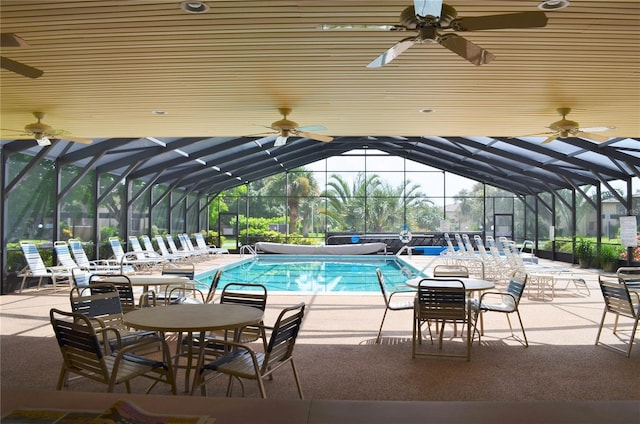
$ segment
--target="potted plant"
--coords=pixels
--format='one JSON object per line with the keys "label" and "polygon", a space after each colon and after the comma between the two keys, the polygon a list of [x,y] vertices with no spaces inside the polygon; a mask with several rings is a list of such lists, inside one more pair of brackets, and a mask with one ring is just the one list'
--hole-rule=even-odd
{"label": "potted plant", "polygon": [[606,272],[615,272],[618,268],[620,253],[620,249],[616,246],[608,244],[602,244],[598,258],[598,262],[601,269]]}
{"label": "potted plant", "polygon": [[594,250],[591,241],[584,238],[580,236],[576,242],[575,255],[581,268],[588,268],[590,265],[594,257]]}

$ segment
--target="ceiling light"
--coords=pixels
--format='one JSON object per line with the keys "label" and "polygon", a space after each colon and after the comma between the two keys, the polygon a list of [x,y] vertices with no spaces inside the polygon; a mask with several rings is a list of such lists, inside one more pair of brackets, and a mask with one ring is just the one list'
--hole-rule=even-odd
{"label": "ceiling light", "polygon": [[204,13],[208,11],[209,10],[209,6],[202,2],[196,1],[185,1],[180,4],[181,9],[189,13]]}
{"label": "ceiling light", "polygon": [[430,113],[434,112],[434,109],[426,108],[422,109],[419,109],[419,112],[422,113]]}
{"label": "ceiling light", "polygon": [[34,137],[36,140],[38,145],[41,146],[47,146],[51,145],[51,142],[49,138],[43,135],[42,135]]}
{"label": "ceiling light", "polygon": [[151,113],[154,115],[166,115],[169,113],[163,110],[153,110]]}
{"label": "ceiling light", "polygon": [[569,0],[546,0],[539,4],[538,8],[544,11],[552,11],[562,9],[568,6],[569,6]]}

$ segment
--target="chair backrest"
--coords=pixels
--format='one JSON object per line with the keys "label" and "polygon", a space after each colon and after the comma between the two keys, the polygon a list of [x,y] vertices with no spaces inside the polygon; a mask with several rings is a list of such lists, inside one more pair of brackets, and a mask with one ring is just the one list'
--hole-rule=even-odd
{"label": "chair backrest", "polygon": [[69,239],[68,244],[75,259],[75,262],[81,267],[86,268],[90,268],[90,262],[88,258],[80,240],[78,239]]}
{"label": "chair backrest", "polygon": [[180,252],[180,251],[177,247],[173,238],[171,235],[167,234],[166,236],[165,234],[165,238],[169,247],[171,253],[175,254]]}
{"label": "chair backrest", "polygon": [[136,301],[131,281],[126,275],[120,274],[93,274],[90,278],[89,282],[92,293],[98,294],[102,292],[111,291],[110,287],[108,290],[103,288],[111,286],[115,288],[119,298],[122,312],[128,312],[137,309],[136,305]]}
{"label": "chair backrest", "polygon": [[431,319],[438,319],[450,321],[459,321],[466,320],[468,312],[464,282],[457,280],[422,279],[418,286],[418,292],[416,298],[416,315],[424,320]]}
{"label": "chair backrest", "polygon": [[161,235],[156,235],[156,241],[161,255],[166,257],[171,256],[171,254],[168,250],[164,240]]}
{"label": "chair backrest", "polygon": [[79,266],[72,257],[67,243],[63,241],[54,241],[54,248],[56,255],[59,264],[70,269],[78,268]]}
{"label": "chair backrest", "polygon": [[183,249],[190,251],[195,252],[199,249],[196,249],[191,240],[188,234],[184,233],[179,235]]}
{"label": "chair backrest", "polygon": [[265,359],[262,365],[263,374],[272,364],[289,359],[292,355],[302,322],[304,316],[305,304],[302,302],[294,306],[283,309],[280,313],[274,325],[265,353]]}
{"label": "chair backrest", "polygon": [[100,320],[102,325],[112,327],[120,330],[125,328],[123,321],[123,312],[118,291],[113,284],[94,283],[84,288],[77,287],[72,289],[70,293],[70,303],[72,312],[81,314],[89,318],[96,318]]}
{"label": "chair backrest", "polygon": [[462,234],[462,239],[464,243],[466,250],[470,253],[474,253],[475,250],[468,235],[469,234]]}
{"label": "chair backrest", "polygon": [[267,290],[265,286],[261,284],[243,283],[228,283],[223,289],[219,303],[236,304],[258,308],[264,311],[266,307],[267,299]]}
{"label": "chair backrest", "polygon": [[129,245],[138,260],[144,260],[146,257],[145,253],[140,243],[138,238],[135,236],[129,236],[128,241],[129,239]]}
{"label": "chair backrest", "polygon": [[151,240],[148,235],[141,235],[140,238],[142,240],[144,249],[147,253],[151,254],[156,253],[152,244]]}
{"label": "chair backrest", "polygon": [[72,268],[72,275],[73,283],[75,287],[81,287],[79,288],[85,287],[89,285],[90,278],[92,274],[90,271],[83,270],[79,268]]}
{"label": "chair backrest", "polygon": [[389,303],[389,298],[385,283],[384,276],[382,272],[378,267],[376,270],[377,277],[379,284],[385,303],[387,307]]}
{"label": "chair backrest", "polygon": [[20,245],[29,268],[32,274],[40,274],[40,275],[48,273],[47,269],[37,248],[33,242],[20,241]]}
{"label": "chair backrest", "polygon": [[463,254],[466,253],[466,249],[461,237],[460,234],[456,233],[454,235],[459,251],[458,249],[458,252]]}
{"label": "chair backrest", "polygon": [[640,281],[640,267],[621,267],[617,269],[616,274],[619,278],[623,278],[626,283],[632,283],[635,287]]}
{"label": "chair backrest", "polygon": [[433,275],[435,277],[454,277],[469,278],[469,270],[466,266],[462,265],[450,264],[443,264],[434,266]]}
{"label": "chair backrest", "polygon": [[214,297],[222,275],[223,271],[222,269],[218,269],[214,275],[207,294],[205,301],[205,303],[213,303]]}
{"label": "chair backrest", "polygon": [[96,380],[107,382],[109,374],[105,361],[99,338],[88,317],[81,313],[73,312],[66,312],[53,308],[50,312],[50,320],[67,369],[73,369],[78,373]]}
{"label": "chair backrest", "polygon": [[608,312],[634,318],[638,318],[638,312],[634,306],[627,286],[623,278],[618,278],[618,281],[607,280],[606,277],[599,276],[599,283],[603,296],[605,302],[605,306]]}
{"label": "chair backrest", "polygon": [[111,247],[115,258],[118,262],[120,262],[124,259],[125,255],[124,249],[123,248],[118,237],[109,237],[108,241],[109,241]]}
{"label": "chair backrest", "polygon": [[454,254],[457,253],[453,245],[450,237],[448,233],[444,233],[443,236],[447,246],[446,252],[450,254]]}
{"label": "chair backrest", "polygon": [[515,307],[517,308],[520,300],[525,289],[526,283],[528,278],[527,274],[520,272],[515,272],[510,279],[507,288],[507,292],[512,295],[515,301]]}
{"label": "chair backrest", "polygon": [[196,241],[197,247],[204,250],[208,249],[208,247],[205,240],[204,239],[203,235],[200,233],[194,233],[194,237]]}

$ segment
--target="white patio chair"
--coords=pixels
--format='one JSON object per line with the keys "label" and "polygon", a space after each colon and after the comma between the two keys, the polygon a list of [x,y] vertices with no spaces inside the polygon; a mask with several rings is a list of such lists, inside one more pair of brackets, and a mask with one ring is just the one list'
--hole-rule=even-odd
{"label": "white patio chair", "polygon": [[63,266],[56,266],[46,267],[37,248],[33,242],[21,241],[20,245],[28,265],[17,275],[22,277],[20,288],[18,292],[21,293],[25,285],[28,278],[39,278],[37,288],[40,289],[44,278],[50,278],[55,292],[58,282],[66,282],[71,288],[72,282],[72,268],[68,268]]}
{"label": "white patio chair", "polygon": [[[120,264],[113,260],[105,260],[107,259],[89,261],[81,241],[77,239],[72,238],[68,240],[68,244],[76,263],[82,270],[99,272],[102,273],[120,273],[122,271]],[[132,269],[124,269],[124,272],[132,272]]]}
{"label": "white patio chair", "polygon": [[219,248],[214,245],[207,245],[202,233],[193,233],[197,245],[199,249],[208,251],[209,253],[216,254],[229,254],[229,250],[225,248]]}

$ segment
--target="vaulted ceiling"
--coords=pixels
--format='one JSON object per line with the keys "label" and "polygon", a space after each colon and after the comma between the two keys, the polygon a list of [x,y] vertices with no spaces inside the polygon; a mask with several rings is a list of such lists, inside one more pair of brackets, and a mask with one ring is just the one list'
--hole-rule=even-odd
{"label": "vaulted ceiling", "polygon": [[[417,35],[415,31],[377,31],[370,27],[345,30],[344,26],[400,24],[400,14],[412,1],[345,0],[245,1],[209,0],[206,14],[185,13],[177,1],[37,1],[3,0],[0,6],[1,32],[17,34],[28,47],[2,47],[2,56],[44,71],[39,78],[28,78],[5,69],[0,70],[2,147],[5,152],[21,151],[130,176],[206,194],[364,146],[394,154],[521,193],[594,183],[640,173],[640,2],[574,0],[564,9],[546,12],[548,22],[544,28],[502,29],[457,33],[495,55],[492,62],[476,67],[445,47],[434,43],[415,44],[383,68],[369,69],[366,65],[401,39]],[[258,135],[281,117],[278,108],[292,108],[289,118],[303,126],[323,125],[335,141],[327,143],[291,136],[285,146],[274,148],[275,136]],[[603,133],[613,138],[603,143],[572,137],[541,144],[546,137],[523,137],[550,131],[547,127],[559,118],[557,107],[572,107],[568,117],[583,127],[616,127]],[[46,112],[43,122],[72,135],[94,139],[91,145],[58,141],[49,147],[39,147],[34,140],[15,140],[24,126],[35,121],[33,111]],[[539,1],[450,1],[460,17],[538,11]]]}

